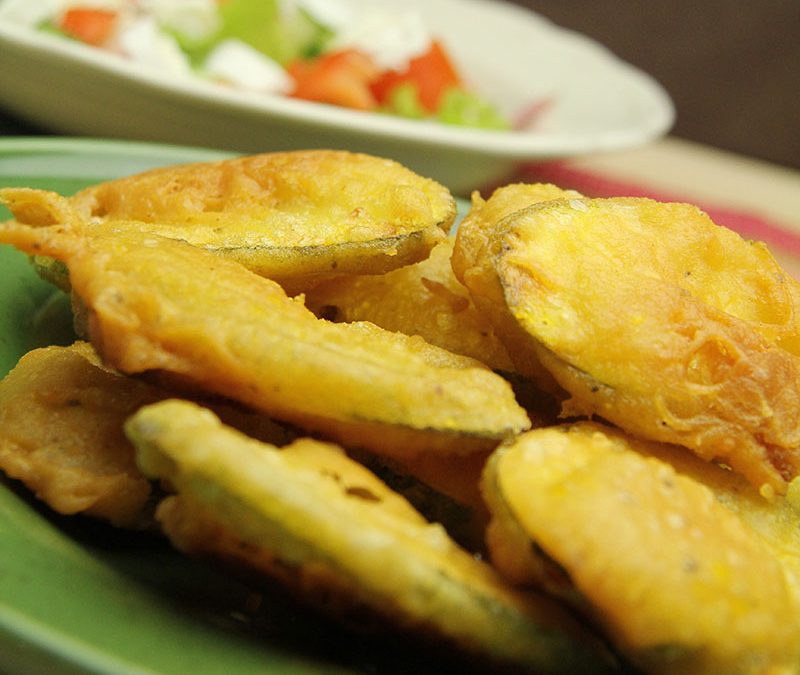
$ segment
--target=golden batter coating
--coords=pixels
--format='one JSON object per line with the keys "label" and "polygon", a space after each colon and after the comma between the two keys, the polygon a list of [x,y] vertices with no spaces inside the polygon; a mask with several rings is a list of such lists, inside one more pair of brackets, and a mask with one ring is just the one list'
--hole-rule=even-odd
{"label": "golden batter coating", "polygon": [[341,614],[349,607],[365,607],[407,630],[423,631],[481,655],[539,673],[603,672],[612,663],[593,639],[553,601],[511,591],[490,567],[457,546],[439,525],[428,523],[403,499],[336,447],[305,438],[281,450],[256,442],[221,425],[210,412],[186,402],[174,400],[141,409],[126,425],[126,431],[137,447],[138,462],[146,474],[174,485],[178,495],[159,510],[163,524],[177,546],[187,551],[233,559],[278,577],[310,597],[327,598],[328,608]]}
{"label": "golden batter coating", "polygon": [[365,275],[344,277],[320,284],[306,294],[306,304],[316,314],[337,321],[369,321],[389,330],[421,336],[427,341],[456,353],[466,355],[481,361],[495,370],[512,371],[513,366],[505,349],[499,341],[487,319],[477,311],[466,288],[454,277],[450,261],[455,239],[449,238],[435,246],[427,260],[380,275]]}
{"label": "golden batter coating", "polygon": [[184,241],[238,261],[260,275],[280,281],[290,293],[299,292],[326,278],[355,273],[380,273],[423,259],[449,229],[456,215],[455,200],[446,188],[390,160],[346,151],[312,150],[254,155],[224,160],[160,168],[92,186],[61,202],[50,192],[8,188],[0,193],[19,222],[36,225],[58,224],[77,218],[97,225],[112,223]]}
{"label": "golden batter coating", "polygon": [[[0,467],[6,475],[21,481],[52,509],[64,514],[82,513],[122,527],[146,527],[152,516],[149,506],[152,491],[149,482],[136,467],[133,448],[123,433],[123,422],[140,407],[169,397],[171,393],[157,386],[125,376],[104,366],[89,343],[77,342],[68,347],[54,346],[32,350],[22,357],[14,369],[0,381]],[[257,438],[275,443],[288,442],[289,434],[266,417],[241,410],[221,400],[209,404],[227,423]]]}
{"label": "golden batter coating", "polygon": [[558,389],[550,375],[539,363],[530,347],[531,338],[509,314],[505,306],[503,290],[491,265],[490,253],[494,236],[504,219],[516,212],[538,203],[569,197],[581,197],[579,193],[562,189],[550,184],[535,183],[531,184],[519,183],[498,187],[486,201],[477,193],[473,194],[471,207],[458,229],[452,257],[452,268],[456,277],[467,289],[481,316],[493,326],[497,336],[506,347],[517,372],[534,380],[547,391]]}
{"label": "golden batter coating", "polygon": [[89,344],[77,343],[70,347],[48,347],[28,352],[0,383],[0,467],[8,476],[20,480],[53,509],[64,514],[82,513],[109,521],[118,526],[134,527],[144,524],[146,517],[145,508],[151,492],[149,481],[139,472],[135,464],[133,448],[124,435],[122,427],[125,419],[141,406],[164,398],[159,390],[144,383],[129,379],[101,367]]}
{"label": "golden batter coating", "polygon": [[[619,649],[648,673],[797,673],[800,662],[800,626],[796,589],[774,548],[740,516],[718,500],[713,490],[647,451],[653,445],[631,440],[617,430],[586,421],[580,424],[530,431],[496,452],[491,458],[482,484],[495,519],[489,541],[495,565],[509,572],[512,579],[555,587],[545,575],[559,569],[581,595],[580,605],[606,629]],[[519,562],[530,554],[532,543],[551,561],[527,567],[527,580]]]}
{"label": "golden batter coating", "polygon": [[237,263],[180,242],[124,228],[118,232],[59,227],[32,227],[11,223],[0,228],[0,240],[14,244],[28,252],[49,255],[67,262],[74,291],[88,309],[89,337],[103,360],[125,373],[160,371],[168,381],[236,400],[269,415],[377,452],[408,456],[424,451],[464,454],[494,447],[500,440],[530,425],[507,382],[477,361],[429,345],[421,339],[390,333],[368,323],[336,324],[317,319],[300,301],[289,298],[278,284],[250,272]]}
{"label": "golden batter coating", "polygon": [[491,242],[490,265],[503,292],[506,312],[529,337],[529,345],[506,343],[511,355],[529,350],[571,396],[564,409],[567,414],[600,416],[638,436],[684,445],[705,459],[722,461],[744,475],[767,496],[783,492],[800,468],[800,359],[794,350],[800,331],[796,282],[783,272],[763,244],[747,242],[733,232],[716,225],[696,207],[642,199],[570,200],[535,205],[501,222]]}

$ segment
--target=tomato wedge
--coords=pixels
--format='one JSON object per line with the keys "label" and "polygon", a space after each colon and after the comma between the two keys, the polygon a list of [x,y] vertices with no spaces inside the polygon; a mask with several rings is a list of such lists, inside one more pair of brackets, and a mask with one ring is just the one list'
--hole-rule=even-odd
{"label": "tomato wedge", "polygon": [[403,71],[387,71],[371,84],[370,88],[377,101],[382,104],[387,101],[392,91],[401,84],[412,83],[417,89],[420,102],[427,111],[435,112],[444,93],[449,89],[461,86],[461,79],[452,61],[439,41],[433,40],[428,51],[412,59]]}
{"label": "tomato wedge", "polygon": [[76,7],[67,10],[63,15],[58,25],[60,29],[72,37],[90,45],[99,46],[106,42],[111,35],[118,15],[117,11],[85,7]]}
{"label": "tomato wedge", "polygon": [[370,84],[381,72],[368,56],[355,50],[343,50],[325,54],[311,61],[297,60],[287,65],[287,70],[296,85],[290,96],[362,110],[374,110],[378,104],[370,88]]}

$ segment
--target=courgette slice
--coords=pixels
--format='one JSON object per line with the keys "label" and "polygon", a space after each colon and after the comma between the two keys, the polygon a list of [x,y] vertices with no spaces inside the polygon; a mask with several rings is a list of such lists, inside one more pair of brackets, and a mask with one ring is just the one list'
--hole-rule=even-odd
{"label": "courgette slice", "polygon": [[706,460],[720,459],[745,476],[766,495],[785,492],[789,483],[800,471],[800,359],[796,345],[800,332],[800,285],[782,270],[763,244],[748,242],[735,233],[713,223],[704,213],[692,205],[663,203],[646,199],[569,199],[534,205],[504,220],[493,236],[489,265],[502,292],[507,314],[531,343],[519,349],[542,365],[571,397],[567,405],[570,412],[600,416],[638,436],[686,446]]}
{"label": "courgette slice", "polygon": [[[69,515],[80,513],[126,528],[146,528],[152,525],[152,503],[156,492],[135,465],[134,448],[123,434],[123,422],[139,408],[175,394],[152,384],[123,375],[104,366],[88,342],[76,342],[69,346],[52,346],[28,351],[0,383],[0,468],[7,476],[21,481],[41,500],[57,512]],[[262,415],[252,413],[220,400],[208,403],[225,422],[257,438],[277,444],[288,442],[289,432]]]}
{"label": "courgette slice", "polygon": [[451,227],[456,214],[455,200],[445,187],[393,161],[364,154],[325,150],[262,154],[217,161],[159,168],[92,186],[67,199],[49,192],[26,189],[5,189],[0,194],[19,222],[36,226],[79,220],[94,226],[109,223],[183,241],[238,261],[259,274],[278,281],[293,295],[324,279],[349,274],[377,274],[422,260]]}
{"label": "courgette slice", "polygon": [[478,359],[493,369],[508,372],[513,371],[513,366],[505,349],[496,337],[488,320],[478,312],[466,289],[454,276],[450,261],[455,240],[451,237],[436,245],[427,259],[381,275],[355,275],[331,280],[320,284],[306,293],[306,304],[316,315],[343,322],[369,321],[386,329],[412,335],[420,335],[429,342],[454,352]]}
{"label": "courgette slice", "polygon": [[[484,491],[499,528],[489,540],[493,563],[513,580],[560,590],[560,594],[603,626],[619,650],[647,673],[738,673],[795,672],[800,659],[800,631],[796,586],[789,582],[797,567],[785,567],[772,544],[748,525],[747,520],[719,501],[714,491],[691,475],[676,470],[665,458],[682,450],[629,439],[620,431],[591,421],[527,432],[492,454],[483,479]],[[570,593],[565,581],[571,581],[575,589]],[[728,492],[728,501],[739,499]]]}
{"label": "courgette slice", "polygon": [[518,373],[537,382],[540,387],[548,391],[560,391],[549,372],[537,360],[531,348],[531,338],[517,323],[508,311],[500,282],[492,265],[492,255],[497,234],[502,229],[505,219],[532,205],[553,200],[581,196],[576,192],[562,189],[552,184],[535,183],[531,184],[519,183],[501,187],[495,190],[488,199],[484,199],[477,193],[473,194],[471,207],[458,228],[451,262],[454,275],[467,289],[480,315],[492,325],[495,333],[506,349]]}
{"label": "courgette slice", "polygon": [[32,253],[50,255],[67,262],[73,290],[86,308],[89,338],[105,362],[127,374],[155,371],[169,384],[230,398],[283,421],[328,435],[346,444],[405,457],[424,451],[462,454],[489,449],[530,424],[507,382],[475,360],[431,346],[421,339],[388,332],[368,323],[336,324],[316,318],[299,300],[289,298],[277,283],[254,274],[238,264],[184,243],[124,228],[117,231],[62,227],[32,227],[13,223],[0,226],[0,239]]}
{"label": "courgette slice", "polygon": [[427,523],[406,501],[336,447],[305,438],[281,450],[255,442],[221,425],[211,412],[182,401],[168,401],[141,409],[125,426],[137,449],[139,465],[148,476],[166,481],[178,491],[160,512],[167,532],[183,550],[235,560],[279,578],[309,597],[326,598],[329,610],[346,614],[349,608],[366,608],[406,630],[426,633],[493,661],[516,665],[527,672],[546,673],[604,672],[614,663],[590,635],[553,601],[511,591],[489,566],[458,547],[439,525]]}

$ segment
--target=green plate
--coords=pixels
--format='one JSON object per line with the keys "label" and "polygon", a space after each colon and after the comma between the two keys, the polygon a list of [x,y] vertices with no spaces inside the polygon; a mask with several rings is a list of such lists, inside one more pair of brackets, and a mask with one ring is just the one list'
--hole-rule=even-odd
{"label": "green plate", "polygon": [[[277,588],[255,588],[225,573],[179,555],[156,536],[123,532],[81,517],[59,517],[40,504],[17,482],[0,479],[0,671],[7,673],[152,673],[179,674],[244,673],[313,675],[343,673],[442,673],[443,663],[397,639],[351,633],[301,607]],[[96,182],[166,164],[220,158],[219,152],[151,144],[44,138],[40,139],[0,139],[0,186],[25,186],[51,189],[67,194]],[[36,277],[22,254],[0,244],[0,376],[4,375],[28,349],[45,344],[71,341],[69,306],[64,296]],[[0,220],[8,219],[9,211],[1,211]]]}

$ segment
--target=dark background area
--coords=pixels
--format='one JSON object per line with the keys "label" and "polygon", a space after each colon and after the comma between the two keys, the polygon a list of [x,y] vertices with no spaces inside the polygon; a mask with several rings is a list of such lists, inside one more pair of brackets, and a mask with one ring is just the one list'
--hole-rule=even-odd
{"label": "dark background area", "polygon": [[676,106],[677,117],[673,135],[800,169],[800,0],[672,0],[661,2],[647,2],[630,0],[512,0],[517,4],[530,8],[565,28],[570,28],[595,38],[620,57],[654,76],[670,94]]}

